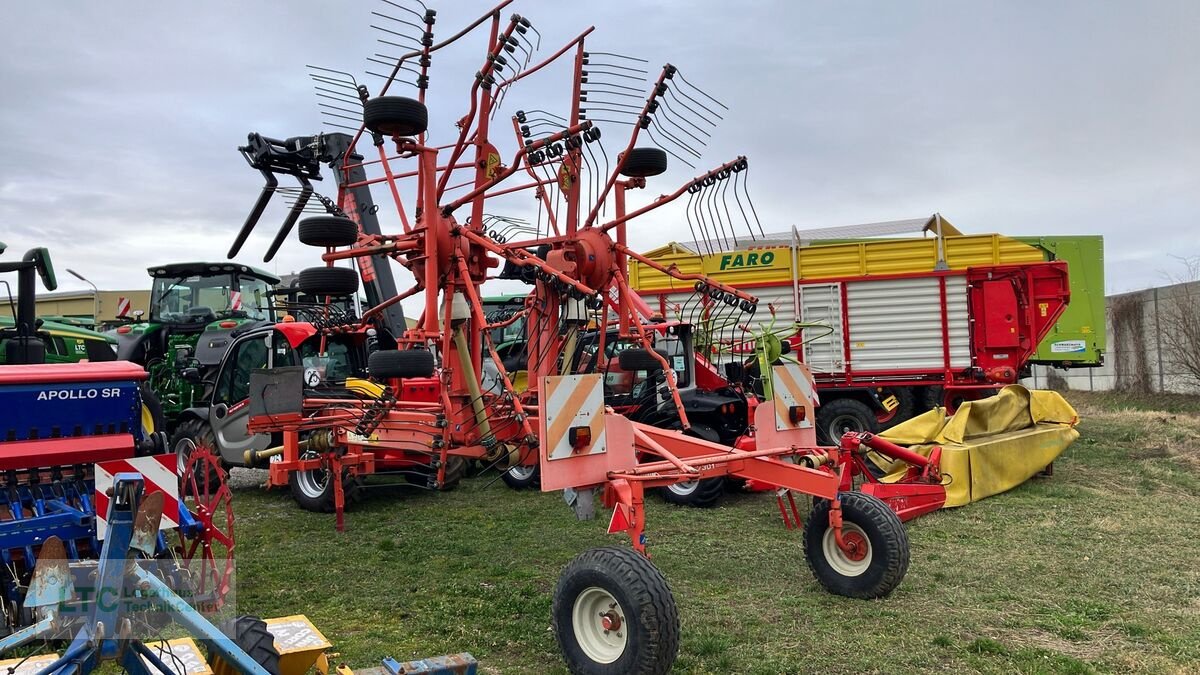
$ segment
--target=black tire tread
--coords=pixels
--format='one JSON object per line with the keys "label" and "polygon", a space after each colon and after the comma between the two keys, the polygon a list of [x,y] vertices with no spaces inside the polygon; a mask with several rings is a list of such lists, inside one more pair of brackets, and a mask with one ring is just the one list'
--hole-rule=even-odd
{"label": "black tire tread", "polygon": [[408,349],[406,350],[382,350],[372,353],[368,360],[368,371],[377,379],[424,377],[429,377],[433,375],[435,370],[435,361],[431,351],[423,349]]}
{"label": "black tire tread", "polygon": [[[870,541],[873,530],[884,540],[895,544],[887,550],[882,550],[875,541],[871,541],[873,560],[871,568],[858,577],[844,577],[831,570],[825,562],[821,542],[828,527],[829,500],[821,500],[815,504],[804,528],[804,555],[809,568],[823,587],[835,594],[858,599],[873,599],[887,596],[900,584],[906,574],[910,559],[910,549],[906,531],[898,516],[882,501],[873,496],[858,492],[843,492],[839,494],[844,521],[853,522],[865,531]],[[884,559],[884,566],[880,574],[875,566],[875,559]],[[872,582],[863,585],[864,579]]]}
{"label": "black tire tread", "polygon": [[349,218],[327,215],[325,216],[315,216],[304,219],[299,222],[298,233],[299,239],[303,244],[323,248],[327,247],[348,246],[356,243],[359,231],[357,223]]}
{"label": "black tire tread", "polygon": [[[173,454],[177,452],[176,447],[177,443],[185,438],[189,438],[199,447],[202,443],[206,445],[214,455],[220,458],[221,454],[216,444],[215,435],[207,422],[193,417],[186,420],[177,427],[170,439],[170,447]],[[209,485],[218,485],[226,478],[215,469],[211,469],[208,477]],[[198,487],[202,487],[201,478],[197,477]],[[182,485],[183,475],[179,476]]]}
{"label": "black tire tread", "polygon": [[[280,655],[275,645],[274,638],[267,628],[266,622],[256,616],[244,615],[222,623],[221,630],[232,639],[250,657],[272,675],[280,675]],[[239,672],[232,664],[226,663],[210,645],[207,659],[215,675],[232,675]]]}
{"label": "black tire tread", "polygon": [[[593,673],[598,671],[589,667],[591,662],[578,660],[564,641],[565,634],[573,637],[570,625],[560,625],[559,614],[565,603],[568,617],[575,598],[565,598],[565,587],[570,576],[578,572],[597,571],[609,577],[634,600],[638,618],[649,639],[642,646],[642,657],[620,672],[659,675],[670,672],[678,651],[680,632],[678,612],[669,585],[661,572],[644,556],[628,548],[610,546],[586,550],[571,561],[560,576],[553,598],[552,617],[553,629],[569,669],[574,673]],[[634,608],[625,608],[628,619]],[[617,666],[621,659],[608,666]],[[652,620],[658,617],[657,627]]]}
{"label": "black tire tread", "polygon": [[662,149],[655,147],[641,147],[632,149],[624,156],[621,168],[621,175],[639,178],[654,176],[664,173],[668,166],[667,153]]}
{"label": "black tire tread", "polygon": [[344,296],[351,295],[357,292],[359,287],[359,277],[357,272],[351,268],[328,267],[315,267],[305,269],[301,271],[298,278],[297,286],[301,293],[322,297],[327,296]]}
{"label": "black tire tread", "polygon": [[875,414],[867,404],[852,398],[836,398],[818,406],[816,415],[818,424],[818,436],[825,444],[834,445],[838,443],[841,434],[834,435],[829,431],[829,426],[833,419],[843,414],[852,413],[859,418],[865,431],[878,434],[879,428]]}
{"label": "black tire tread", "polygon": [[521,479],[513,475],[506,468],[501,475],[501,480],[510,488],[515,490],[536,489],[540,488],[540,470],[535,470],[531,477],[527,479]]}
{"label": "black tire tread", "polygon": [[698,508],[711,508],[719,502],[725,491],[725,478],[719,476],[700,480],[696,490],[689,495],[685,496],[674,493],[667,487],[660,488],[659,495],[666,501],[673,504]]}
{"label": "black tire tread", "polygon": [[400,96],[380,96],[367,101],[364,107],[364,124],[370,131],[387,136],[415,136],[427,130],[428,124],[428,111],[425,105],[414,99]]}

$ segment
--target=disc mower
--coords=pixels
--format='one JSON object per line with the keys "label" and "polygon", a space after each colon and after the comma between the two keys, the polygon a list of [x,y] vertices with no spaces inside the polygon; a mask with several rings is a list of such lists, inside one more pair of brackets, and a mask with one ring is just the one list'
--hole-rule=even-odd
{"label": "disc mower", "polygon": [[[574,672],[668,672],[679,647],[678,611],[666,580],[646,555],[645,490],[720,476],[753,479],[819,500],[804,528],[804,554],[819,583],[831,592],[857,598],[885,597],[901,582],[908,566],[908,540],[898,516],[874,495],[844,490],[848,456],[816,446],[812,377],[801,364],[772,367],[773,398],[755,410],[756,450],[749,451],[690,435],[673,358],[655,348],[655,315],[626,285],[625,268],[631,258],[653,267],[733,316],[754,314],[757,298],[697,273],[657,264],[626,245],[626,230],[642,216],[688,196],[688,207],[703,209],[709,230],[730,239],[762,233],[747,192],[748,159],[735,156],[641,206],[627,203],[667,168],[668,155],[691,166],[725,108],[670,63],[652,75],[642,61],[587,47],[589,27],[541,61],[533,56],[542,38],[526,16],[503,16],[506,0],[448,39],[434,39],[435,11],[420,13],[412,52],[374,59],[384,63],[383,83],[374,93],[345,72],[322,70],[324,89],[337,92],[353,118],[347,150],[332,167],[343,175],[320,223],[345,222],[316,244],[325,265],[307,270],[316,296],[337,296],[353,271],[335,265],[341,261],[390,259],[411,272],[413,284],[383,303],[394,308],[404,298],[420,299],[418,322],[397,338],[397,348],[371,354],[368,369],[386,392],[373,400],[329,396],[306,386],[303,368],[268,368],[250,374],[249,430],[282,435],[282,461],[295,464],[316,444],[319,463],[335,474],[381,448],[410,448],[437,453],[440,473],[451,456],[537,466],[542,491],[561,490],[578,517],[591,518],[599,504],[611,510],[608,531],[628,535],[632,547],[609,546],[584,552],[566,567],[553,597],[552,625],[568,665]],[[680,429],[663,429],[629,420],[605,404],[606,371],[577,375],[571,346],[594,320],[598,328],[596,354],[606,354],[610,326],[627,345],[617,356],[624,370],[663,372],[660,392],[679,411]],[[519,392],[490,335],[480,287],[500,265],[535,280],[528,308],[527,387]],[[431,68],[445,48],[479,28],[488,36],[468,93],[465,115],[431,119],[425,103]],[[493,120],[514,87],[561,57],[568,60],[570,94],[565,115],[527,107],[510,118],[518,148],[506,158],[494,143]],[[358,227],[351,189],[380,188],[394,207],[395,234],[371,234]],[[647,77],[649,94],[617,106],[609,105],[613,72]],[[532,196],[541,216],[537,222],[499,215],[507,197]],[[394,395],[407,381],[436,381],[436,396],[419,402]],[[604,152],[601,128],[614,122],[630,128],[613,157]],[[281,140],[279,154],[322,146],[324,135]],[[483,358],[495,366],[500,390],[485,390],[481,383]],[[416,99],[391,92],[410,74]],[[239,233],[229,255],[238,255],[256,216]],[[275,241],[286,239],[299,196]],[[354,150],[361,141],[372,148],[369,161]],[[730,224],[738,213],[749,233]],[[304,177],[298,196],[312,190]]]}

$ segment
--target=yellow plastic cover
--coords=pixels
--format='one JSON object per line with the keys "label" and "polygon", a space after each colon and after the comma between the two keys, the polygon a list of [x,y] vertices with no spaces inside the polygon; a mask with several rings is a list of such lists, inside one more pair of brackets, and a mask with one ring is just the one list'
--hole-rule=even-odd
{"label": "yellow plastic cover", "polygon": [[[942,447],[941,470],[947,490],[946,507],[961,506],[1012,489],[1044,469],[1078,438],[1076,410],[1055,391],[1031,390],[1019,385],[1009,385],[992,397],[962,404],[952,416],[947,417],[944,408],[937,408],[898,425],[879,435],[927,457],[935,446]],[[908,465],[872,454],[871,459],[887,473],[883,482],[894,482],[903,476]]]}

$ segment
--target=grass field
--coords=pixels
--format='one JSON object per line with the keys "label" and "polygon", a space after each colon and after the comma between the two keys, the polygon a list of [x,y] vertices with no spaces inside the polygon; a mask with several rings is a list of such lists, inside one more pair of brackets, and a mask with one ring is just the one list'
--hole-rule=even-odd
{"label": "grass field", "polygon": [[[689,510],[655,501],[647,507],[651,555],[672,585],[683,625],[677,672],[822,673],[879,672],[1200,672],[1200,400],[1171,398],[1156,412],[1156,400],[1071,394],[1083,418],[1081,439],[1056,462],[1054,475],[967,507],[930,514],[908,524],[913,559],[903,585],[886,600],[866,602],[835,597],[820,589],[805,566],[799,534],[784,530],[770,495],[732,495],[716,510]],[[407,658],[470,650],[489,672],[548,673],[564,671],[549,624],[551,594],[559,572],[573,556],[589,547],[622,542],[599,522],[576,522],[558,493],[517,493],[484,475],[445,495],[414,491],[376,494],[347,515],[347,533],[336,534],[332,518],[299,511],[284,492],[237,491],[237,609],[268,616],[306,612],[335,643],[345,661],[355,667],[375,666],[383,655]]]}

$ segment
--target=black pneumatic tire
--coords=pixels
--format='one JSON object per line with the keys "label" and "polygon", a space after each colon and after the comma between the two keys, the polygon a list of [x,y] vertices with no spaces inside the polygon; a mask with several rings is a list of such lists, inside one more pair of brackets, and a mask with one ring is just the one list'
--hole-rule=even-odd
{"label": "black pneumatic tire", "polygon": [[373,132],[388,136],[415,136],[427,130],[428,124],[428,111],[425,105],[414,99],[398,96],[381,96],[367,101],[364,107],[364,125]]}
{"label": "black pneumatic tire", "polygon": [[[654,372],[662,370],[662,365],[653,355],[650,350],[638,348],[630,348],[619,353],[618,360],[621,369],[627,371],[647,371]],[[669,363],[670,359],[667,353],[662,350],[654,350]]]}
{"label": "black pneumatic tire", "polygon": [[[224,622],[221,626],[222,632],[233,638],[234,643],[271,675],[278,675],[280,671],[280,654],[275,646],[274,637],[268,630],[265,622],[261,618],[246,615]],[[208,661],[214,675],[233,675],[240,672],[233,665],[226,662],[210,645],[208,652]]]}
{"label": "black pneumatic tire", "polygon": [[357,223],[348,218],[336,216],[315,216],[299,221],[299,239],[303,244],[322,248],[327,247],[348,246],[356,244],[359,230]]}
{"label": "black pneumatic tire", "polygon": [[377,379],[424,377],[429,377],[433,375],[435,367],[433,353],[424,349],[407,349],[405,350],[380,350],[371,354],[368,363],[368,369],[371,375]]}
{"label": "black pneumatic tire", "polygon": [[[553,630],[571,673],[592,675],[633,673],[655,675],[669,672],[677,654],[680,630],[678,613],[670,588],[662,574],[648,559],[632,550],[618,547],[605,547],[587,550],[572,560],[562,573],[554,593],[552,608]],[[597,589],[609,595],[618,605],[625,644],[619,655],[608,663],[601,662],[589,655],[581,645],[573,617],[576,603],[594,597]],[[584,633],[595,626],[586,624],[577,628]],[[586,617],[599,622],[599,614]]]}
{"label": "black pneumatic tire", "polygon": [[333,267],[316,267],[302,270],[299,275],[297,286],[301,293],[316,296],[346,296],[358,292],[359,278],[357,273],[354,269]]}
{"label": "black pneumatic tire", "polygon": [[[839,495],[843,520],[843,538],[850,532],[869,543],[869,561],[847,562],[845,555],[837,545],[828,521],[831,504],[829,500],[821,500],[815,504],[804,529],[804,550],[806,561],[819,583],[833,594],[860,599],[885,598],[903,581],[909,562],[909,544],[904,526],[897,515],[883,502],[876,497],[858,492],[843,492]],[[848,573],[847,565],[863,565],[863,569],[852,574]]]}
{"label": "black pneumatic tire", "polygon": [[914,416],[916,405],[915,395],[910,387],[886,387],[879,394],[881,402],[891,396],[895,396],[897,400],[897,406],[891,411],[881,411],[877,413],[876,418],[880,430],[884,430],[906,421]]}
{"label": "black pneumatic tire", "polygon": [[621,166],[620,172],[623,176],[640,178],[654,176],[664,173],[668,168],[667,154],[664,150],[654,147],[632,148],[625,156]]}
{"label": "black pneumatic tire", "polygon": [[828,445],[836,445],[845,431],[878,433],[879,427],[875,413],[866,404],[854,399],[846,398],[838,398],[822,404],[816,411],[819,441]]}
{"label": "black pneumatic tire", "polygon": [[[195,418],[190,418],[180,424],[172,435],[170,441],[170,451],[177,455],[177,473],[182,481],[185,473],[186,465],[193,451],[204,449],[220,459],[221,455],[215,440],[215,436],[209,424],[202,420]],[[207,477],[197,475],[198,489],[203,490],[205,484],[212,486],[219,486],[224,479],[216,469],[209,465]],[[191,441],[191,445],[182,444],[186,440]]]}
{"label": "black pneumatic tire", "polygon": [[[707,508],[715,506],[725,492],[726,481],[725,477],[714,477],[686,483],[679,483],[659,488],[658,492],[663,500],[673,504],[698,508]],[[710,426],[693,423],[685,434],[716,443],[720,442],[719,434]]]}
{"label": "black pneumatic tire", "polygon": [[521,465],[512,467],[501,473],[501,480],[510,488],[515,490],[536,489],[540,487],[540,468],[536,465],[528,466]]}

